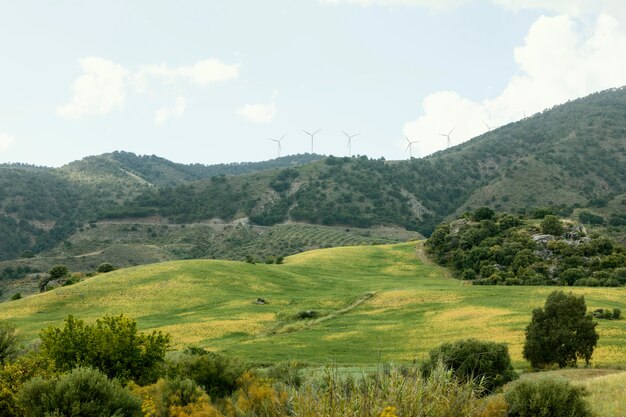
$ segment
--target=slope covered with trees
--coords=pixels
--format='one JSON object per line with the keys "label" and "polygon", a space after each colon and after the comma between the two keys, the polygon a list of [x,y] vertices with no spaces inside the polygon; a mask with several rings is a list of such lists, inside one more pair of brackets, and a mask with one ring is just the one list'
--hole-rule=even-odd
{"label": "slope covered with trees", "polygon": [[37,252],[63,240],[82,223],[100,219],[165,218],[170,222],[185,223],[218,219],[227,221],[246,217],[254,224],[267,226],[287,222],[297,222],[350,227],[397,226],[429,235],[443,219],[482,206],[518,213],[530,212],[538,207],[551,207],[555,214],[581,216],[581,221],[601,224],[614,236],[623,237],[626,180],[626,90],[622,88],[602,92],[561,105],[486,133],[460,145],[425,158],[406,161],[375,160],[364,157],[319,159],[319,155],[300,155],[259,163],[226,164],[214,166],[177,164],[155,156],[141,156],[120,152],[91,157],[54,169],[6,165],[0,167],[4,188],[0,190],[0,226],[7,237],[5,247],[0,249],[0,259],[10,259],[26,251]]}
{"label": "slope covered with trees", "polygon": [[461,145],[426,158],[400,162],[354,158],[330,158],[312,165],[276,171],[271,175],[197,182],[192,186],[147,191],[117,213],[127,215],[149,215],[158,214],[186,221],[215,217],[230,219],[240,216],[249,216],[254,223],[273,224],[289,220],[368,227],[374,225],[397,225],[429,234],[439,221],[447,216],[480,206],[487,206],[519,212],[542,206],[554,207],[563,213],[570,213],[576,208],[601,205],[626,190],[626,170],[622,169],[626,161],[626,90],[618,89],[600,93],[562,105],[483,135]]}

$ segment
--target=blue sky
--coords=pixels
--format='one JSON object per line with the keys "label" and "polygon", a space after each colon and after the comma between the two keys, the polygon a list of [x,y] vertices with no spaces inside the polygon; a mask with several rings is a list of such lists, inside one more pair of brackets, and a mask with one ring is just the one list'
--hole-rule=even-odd
{"label": "blue sky", "polygon": [[621,1],[553,0],[378,0],[156,1],[1,1],[0,8],[0,161],[57,166],[85,156],[118,150],[157,155],[179,162],[211,163],[264,160],[277,156],[274,138],[287,134],[282,143],[283,154],[310,152],[310,139],[301,131],[322,129],[315,138],[315,152],[345,156],[347,149],[343,131],[361,134],[353,140],[352,153],[398,160],[408,157],[404,135],[416,141],[412,154],[419,157],[446,147],[446,138],[440,135],[456,128],[451,136],[453,146],[487,130],[594,91],[626,84],[626,8]]}

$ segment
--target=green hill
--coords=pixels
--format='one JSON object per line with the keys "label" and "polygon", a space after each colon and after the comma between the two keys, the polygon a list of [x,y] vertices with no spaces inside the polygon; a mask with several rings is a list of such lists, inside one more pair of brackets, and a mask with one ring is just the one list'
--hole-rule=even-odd
{"label": "green hill", "polygon": [[[421,358],[433,347],[443,342],[469,337],[509,343],[513,359],[518,366],[524,366],[521,354],[525,325],[529,322],[532,309],[543,304],[553,287],[470,286],[449,277],[445,269],[424,262],[421,247],[412,242],[397,245],[335,248],[311,251],[288,257],[282,265],[251,264],[229,261],[200,260],[169,262],[131,268],[100,275],[77,284],[0,305],[0,318],[15,323],[26,340],[32,340],[43,326],[59,325],[67,313],[91,320],[103,315],[124,313],[136,319],[141,329],[160,329],[171,333],[178,349],[186,345],[195,345],[239,355],[261,363],[282,360],[289,358],[321,363],[332,360],[346,364],[373,364],[382,361],[408,361]],[[601,320],[598,328],[601,338],[592,363],[602,365],[626,363],[625,340],[626,320]],[[584,294],[589,308],[625,308],[626,288],[572,288],[573,293]],[[258,297],[265,299],[266,304],[256,304]]]}
{"label": "green hill", "polygon": [[99,222],[80,227],[77,231],[55,247],[29,258],[0,262],[0,300],[6,300],[18,292],[24,295],[39,292],[40,272],[46,272],[56,265],[66,265],[71,272],[81,271],[94,272],[101,263],[110,263],[117,268],[182,259],[208,258],[252,261],[261,263],[307,250],[338,246],[384,244],[402,242],[421,238],[421,234],[396,228],[362,229],[300,224],[281,224],[273,226],[257,226],[234,223],[229,224],[219,223],[172,224],[162,223],[136,223],[132,222]]}
{"label": "green hill", "polygon": [[286,156],[267,161],[209,165],[176,163],[155,155],[138,155],[128,152],[116,151],[111,153],[88,157],[68,164],[58,169],[62,174],[78,182],[97,184],[121,184],[132,187],[153,186],[170,186],[221,175],[238,175],[252,173],[272,169],[296,166],[319,160],[324,157],[316,154],[303,154]]}
{"label": "green hill", "polygon": [[[445,151],[439,152],[426,158],[391,162],[365,158],[330,158],[300,167],[267,172],[261,175],[214,179],[173,188],[149,190],[125,205],[107,214],[114,217],[160,215],[180,221],[193,221],[215,217],[226,219],[249,217],[254,223],[266,225],[292,220],[321,224],[366,227],[374,225],[395,225],[429,234],[439,221],[455,213],[482,206],[511,211],[522,211],[543,206],[554,207],[565,215],[578,208],[601,206],[626,191],[626,112],[626,88],[602,92],[570,102],[492,131]],[[623,211],[623,198],[616,208]]]}
{"label": "green hill", "polygon": [[602,227],[604,232],[624,241],[626,197],[626,89],[621,88],[602,92],[564,104],[494,130],[462,144],[422,159],[399,161],[372,160],[365,157],[320,159],[319,155],[299,155],[258,163],[226,164],[211,166],[178,164],[156,156],[139,156],[123,151],[86,158],[57,169],[10,165],[0,166],[0,182],[8,191],[0,192],[0,229],[6,237],[0,249],[0,260],[14,259],[25,251],[42,252],[61,242],[86,223],[105,219],[183,223],[205,222],[217,219],[223,222],[249,219],[252,224],[263,226],[292,222],[331,226],[369,228],[380,226],[399,227],[429,235],[442,220],[480,206],[521,213],[542,206],[552,206],[558,214],[579,216]]}

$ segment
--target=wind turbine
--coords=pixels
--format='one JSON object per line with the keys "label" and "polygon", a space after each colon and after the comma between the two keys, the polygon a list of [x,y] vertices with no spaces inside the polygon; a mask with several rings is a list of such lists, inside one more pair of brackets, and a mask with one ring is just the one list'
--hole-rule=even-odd
{"label": "wind turbine", "polygon": [[447,138],[447,147],[448,149],[451,145],[451,141],[450,136],[452,133],[456,128],[455,126],[448,134],[445,134],[439,133],[440,136],[443,136]]}
{"label": "wind turbine", "polygon": [[408,143],[406,148],[405,151],[407,151],[408,149],[409,153],[410,159],[412,159],[412,145],[416,143],[420,143],[422,141],[411,141],[405,134],[404,136],[405,138]]}
{"label": "wind turbine", "polygon": [[350,157],[352,156],[351,151],[351,139],[357,136],[361,134],[359,133],[351,135],[350,135],[344,131],[342,131],[347,138],[348,138],[347,145],[349,156]]}
{"label": "wind turbine", "polygon": [[319,129],[312,133],[311,133],[305,130],[303,130],[303,132],[311,137],[311,154],[315,153],[314,152],[314,137],[317,133],[321,131],[323,129]]}
{"label": "wind turbine", "polygon": [[276,143],[277,143],[277,153],[278,157],[280,157],[282,148],[281,145],[281,141],[285,138],[287,134],[284,134],[278,139],[269,138],[268,140],[272,141]]}
{"label": "wind turbine", "polygon": [[492,129],[483,119],[483,124],[487,127],[488,131],[491,131]]}

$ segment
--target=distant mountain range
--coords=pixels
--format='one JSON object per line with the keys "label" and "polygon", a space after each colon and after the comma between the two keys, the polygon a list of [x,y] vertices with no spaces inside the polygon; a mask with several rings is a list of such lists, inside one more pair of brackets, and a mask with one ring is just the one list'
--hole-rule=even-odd
{"label": "distant mountain range", "polygon": [[421,159],[402,161],[373,160],[366,157],[341,158],[307,154],[284,157],[265,162],[211,165],[178,164],[156,156],[140,156],[124,151],[85,158],[56,169],[17,164],[0,165],[0,260],[14,259],[47,250],[63,242],[82,226],[101,220],[188,223],[219,219],[226,222],[238,219],[262,226],[284,223],[305,223],[334,226],[367,228],[385,226],[404,228],[428,235],[439,222],[449,216],[483,205],[514,212],[545,206],[565,215],[592,215],[595,222],[619,236],[623,236],[626,206],[626,89],[622,88],[598,93],[561,105],[491,131],[462,144]]}

